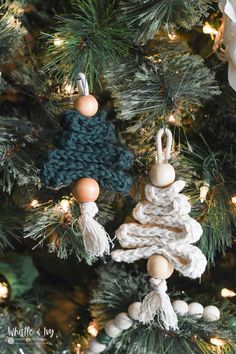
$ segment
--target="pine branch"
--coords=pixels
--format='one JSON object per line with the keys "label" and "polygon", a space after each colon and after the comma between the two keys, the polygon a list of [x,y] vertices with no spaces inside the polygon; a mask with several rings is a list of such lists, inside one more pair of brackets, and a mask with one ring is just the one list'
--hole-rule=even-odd
{"label": "pine branch", "polygon": [[[203,60],[198,55],[182,54],[178,54],[174,56],[171,51],[169,55],[160,48],[160,53],[140,66],[131,64],[121,66],[115,71],[108,74],[107,79],[113,95],[120,103],[120,118],[126,120],[134,120],[129,130],[135,131],[142,126],[149,125],[158,119],[162,119],[169,114],[181,111],[193,115],[191,111],[201,106],[203,102],[220,93],[218,86],[213,75],[208,68],[204,66]],[[133,70],[130,69],[133,65]]]}
{"label": "pine branch", "polygon": [[209,10],[211,1],[207,0],[196,1],[194,0],[161,0],[157,1],[151,0],[123,0],[121,3],[121,10],[124,23],[129,26],[130,30],[136,29],[135,41],[140,42],[145,42],[154,37],[155,33],[162,27],[168,32],[171,33],[176,28],[182,27],[186,29],[190,29],[195,25],[200,24],[203,17],[206,17]]}
{"label": "pine branch", "polygon": [[[227,248],[231,246],[232,242],[233,227],[236,227],[236,217],[234,208],[231,200],[232,190],[235,190],[235,184],[234,180],[229,179],[225,172],[232,163],[232,154],[219,151],[215,154],[207,144],[203,141],[198,142],[200,146],[192,146],[191,150],[187,148],[183,148],[177,169],[180,178],[187,179],[187,192],[190,197],[193,206],[192,211],[192,215],[202,224],[203,230],[203,235],[199,242],[199,246],[207,257],[209,264],[213,263],[217,252],[224,253]],[[206,200],[200,203],[200,190],[203,185],[209,185],[209,190],[206,196]]]}
{"label": "pine branch", "polygon": [[[75,8],[76,13],[69,17],[57,17],[57,23],[55,27],[55,33],[46,35],[48,39],[47,57],[48,61],[45,65],[45,70],[49,71],[51,75],[56,75],[56,79],[62,82],[66,79],[75,83],[79,72],[83,72],[87,74],[90,87],[92,89],[95,82],[108,66],[117,65],[120,59],[127,55],[128,46],[126,41],[128,32],[117,18],[117,13],[114,0],[97,0],[95,1],[89,0],[85,2],[78,2]],[[60,41],[59,45],[55,45],[56,41]]]}

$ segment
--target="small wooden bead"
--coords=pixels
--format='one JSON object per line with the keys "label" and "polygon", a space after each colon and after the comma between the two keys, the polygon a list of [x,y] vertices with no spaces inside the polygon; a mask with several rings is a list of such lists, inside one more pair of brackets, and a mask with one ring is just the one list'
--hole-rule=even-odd
{"label": "small wooden bead", "polygon": [[81,96],[76,98],[73,105],[73,108],[79,112],[82,115],[89,118],[90,117],[94,116],[97,113],[98,109],[98,103],[95,97],[91,95],[86,95],[88,96]]}
{"label": "small wooden bead", "polygon": [[191,316],[193,316],[197,318],[201,318],[203,315],[204,308],[203,307],[200,303],[195,302],[188,304],[188,314]]}
{"label": "small wooden bead", "polygon": [[111,320],[107,322],[104,328],[106,334],[111,337],[114,338],[119,336],[121,332],[121,330],[114,324],[114,320]]}
{"label": "small wooden bead", "polygon": [[171,164],[160,163],[158,164],[154,164],[151,169],[149,174],[152,184],[157,187],[166,187],[173,183],[175,179],[175,171]]}
{"label": "small wooden bead", "polygon": [[115,317],[114,324],[121,330],[125,330],[131,327],[133,323],[133,320],[129,317],[127,313],[123,312],[119,314]]}
{"label": "small wooden bead", "polygon": [[211,322],[218,321],[220,318],[220,312],[218,308],[216,306],[210,305],[205,307],[203,313],[203,319],[207,321],[207,322]]}
{"label": "small wooden bead", "polygon": [[185,301],[181,300],[175,300],[174,302],[173,300],[172,306],[174,310],[179,316],[183,316],[187,314],[188,312],[188,305]]}
{"label": "small wooden bead", "polygon": [[148,274],[152,277],[156,279],[165,279],[169,278],[172,274],[174,270],[174,268],[170,262],[164,257],[162,255],[154,254],[148,260],[147,264],[147,268]]}
{"label": "small wooden bead", "polygon": [[132,304],[128,307],[128,313],[131,319],[135,320],[136,321],[140,320],[139,319],[141,304],[140,302],[136,302]]}
{"label": "small wooden bead", "polygon": [[91,352],[98,354],[96,353],[101,353],[106,349],[106,345],[104,344],[99,343],[96,339],[92,339],[89,344],[89,350],[93,351]]}
{"label": "small wooden bead", "polygon": [[72,193],[77,202],[80,203],[93,202],[98,198],[100,190],[99,186],[96,180],[95,180],[91,178],[82,178],[75,181],[73,187]]}

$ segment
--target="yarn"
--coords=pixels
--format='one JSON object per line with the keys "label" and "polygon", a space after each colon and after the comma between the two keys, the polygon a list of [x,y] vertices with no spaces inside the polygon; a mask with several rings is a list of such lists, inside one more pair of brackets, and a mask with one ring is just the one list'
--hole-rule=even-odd
{"label": "yarn", "polygon": [[139,223],[130,223],[121,225],[116,232],[116,236],[124,250],[116,250],[111,253],[112,257],[115,261],[131,263],[142,258],[148,258],[156,253],[162,255],[181,273],[185,276],[192,278],[196,278],[201,276],[205,269],[207,262],[205,257],[199,248],[190,244],[199,240],[202,234],[202,229],[199,223],[188,215],[191,208],[186,196],[178,194],[185,186],[185,181],[177,181],[167,188],[158,188],[148,184],[145,189],[146,201],[139,203],[133,211],[133,215]]}
{"label": "yarn", "polygon": [[132,165],[133,159],[133,154],[122,147],[115,144],[116,139],[115,134],[114,125],[106,120],[106,112],[98,112],[92,119],[85,118],[76,111],[72,110],[66,110],[60,117],[60,123],[63,129],[64,129],[60,137],[56,142],[57,148],[48,152],[47,156],[40,161],[39,166],[41,170],[41,181],[46,187],[59,188],[70,184],[77,179],[84,177],[95,178],[103,188],[113,191],[127,193],[131,186],[131,178],[124,172]]}

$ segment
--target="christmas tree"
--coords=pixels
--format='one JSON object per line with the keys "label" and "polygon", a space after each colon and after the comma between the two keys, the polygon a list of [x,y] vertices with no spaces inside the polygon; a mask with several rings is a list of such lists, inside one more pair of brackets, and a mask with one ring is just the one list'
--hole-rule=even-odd
{"label": "christmas tree", "polygon": [[2,199],[0,210],[0,353],[78,353],[137,354],[236,353],[236,279],[234,270],[236,265],[235,232],[236,228],[236,61],[235,56],[236,22],[236,8],[234,0],[86,0],[47,0],[0,0],[0,194]]}

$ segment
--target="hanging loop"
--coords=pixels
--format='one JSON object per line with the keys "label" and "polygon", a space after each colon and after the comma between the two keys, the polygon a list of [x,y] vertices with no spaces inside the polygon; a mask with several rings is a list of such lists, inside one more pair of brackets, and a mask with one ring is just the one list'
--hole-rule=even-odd
{"label": "hanging loop", "polygon": [[89,94],[89,89],[88,82],[86,78],[86,75],[83,73],[79,73],[78,77],[77,82],[79,93],[82,96],[88,96]]}
{"label": "hanging loop", "polygon": [[[172,135],[171,131],[167,128],[161,128],[157,133],[156,137],[157,153],[157,162],[160,163],[168,163],[168,161],[170,158],[171,149],[172,143]],[[167,141],[165,155],[163,160],[162,140],[163,135],[166,135],[167,137]]]}

